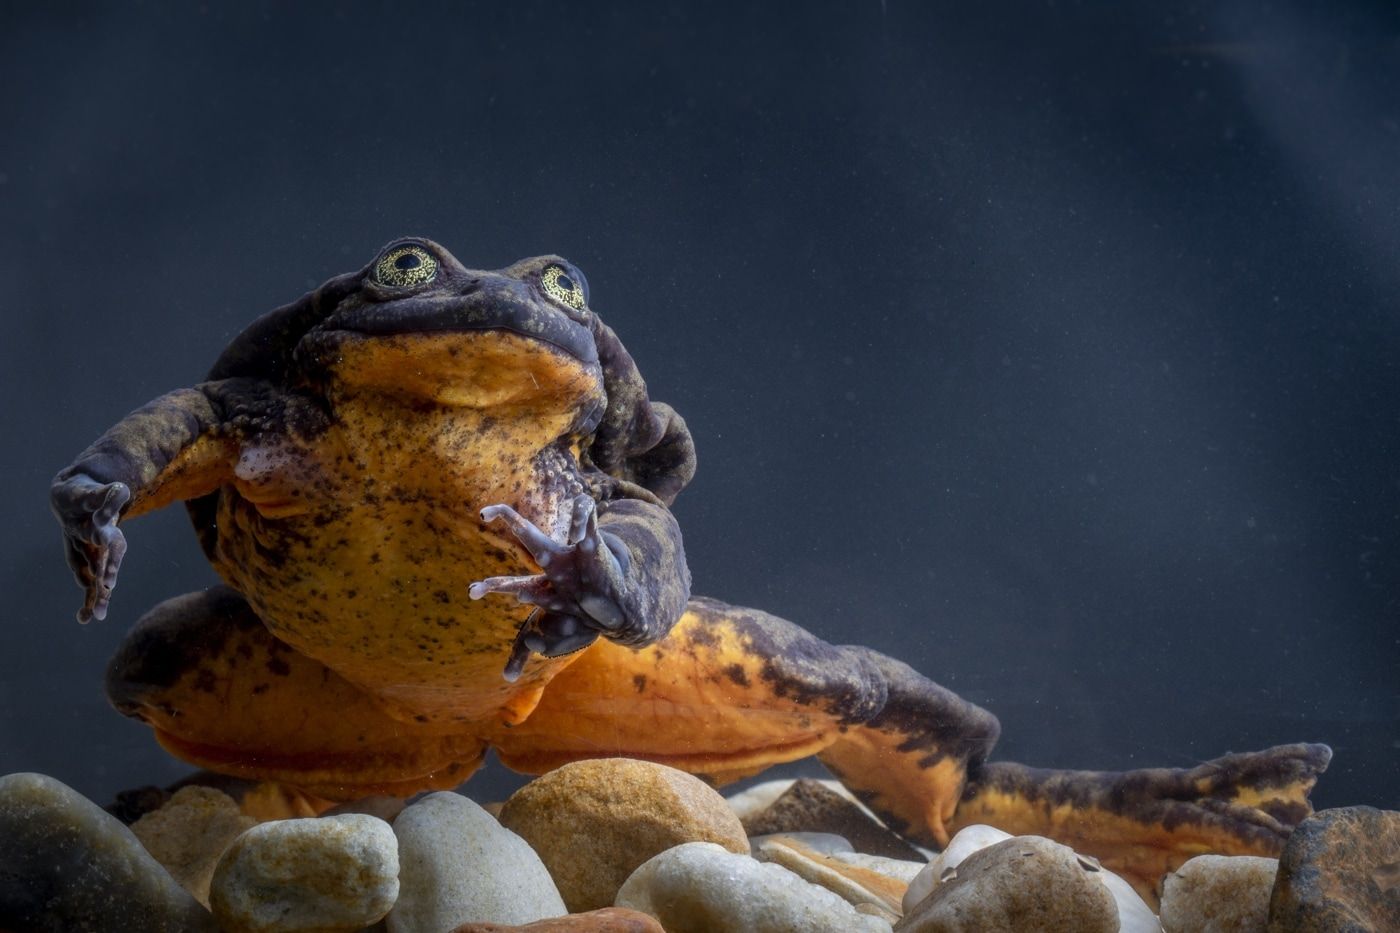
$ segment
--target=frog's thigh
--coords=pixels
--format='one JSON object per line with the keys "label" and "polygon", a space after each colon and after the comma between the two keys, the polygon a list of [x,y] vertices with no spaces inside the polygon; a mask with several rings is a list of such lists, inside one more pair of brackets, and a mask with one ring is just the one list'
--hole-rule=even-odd
{"label": "frog's thigh", "polygon": [[730,606],[712,600],[696,599],[666,639],[638,650],[599,641],[550,682],[538,707],[525,722],[490,737],[507,766],[538,773],[576,759],[610,756],[637,757],[665,763],[723,783],[839,745],[886,706],[887,680],[872,652],[830,645],[791,623],[759,611]]}
{"label": "frog's thigh", "polygon": [[391,719],[363,692],[327,668],[274,639],[238,593],[224,586],[167,600],[146,614],[128,635],[108,669],[108,697],[119,710],[152,725],[161,744],[175,756],[219,773],[291,784],[330,799],[349,799],[370,794],[405,794],[424,789],[454,787],[479,766],[485,745],[473,735]]}

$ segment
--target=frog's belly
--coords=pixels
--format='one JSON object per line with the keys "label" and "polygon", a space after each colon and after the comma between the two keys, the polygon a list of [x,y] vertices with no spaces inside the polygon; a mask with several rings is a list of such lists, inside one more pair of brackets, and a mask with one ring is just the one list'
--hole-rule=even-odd
{"label": "frog's belly", "polygon": [[507,683],[501,676],[517,631],[532,609],[503,594],[471,601],[468,584],[489,576],[540,572],[516,542],[489,534],[473,519],[450,524],[419,509],[356,510],[336,518],[268,520],[236,503],[222,510],[216,563],[223,576],[244,595],[274,636],[365,689],[394,717],[418,722],[516,720],[528,714],[543,685],[571,660],[533,658],[517,682]]}

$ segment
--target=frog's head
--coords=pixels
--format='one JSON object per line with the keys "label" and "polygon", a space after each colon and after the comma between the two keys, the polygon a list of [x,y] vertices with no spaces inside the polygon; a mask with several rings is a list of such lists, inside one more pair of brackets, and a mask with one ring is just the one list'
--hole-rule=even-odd
{"label": "frog's head", "polygon": [[338,300],[333,310],[300,339],[294,355],[307,370],[319,373],[330,391],[378,391],[441,404],[494,410],[523,409],[533,414],[600,408],[602,376],[583,274],[564,259],[553,256],[525,260],[499,271],[468,270],[441,246],[427,239],[409,238],[391,242],[359,273],[358,288]]}
{"label": "frog's head", "polygon": [[332,396],[370,391],[399,397],[411,404],[426,403],[500,411],[518,409],[534,414],[576,412],[585,417],[600,415],[604,394],[595,319],[588,307],[586,280],[576,267],[556,255],[525,260],[498,271],[468,270],[441,245],[421,237],[391,241],[363,270],[333,279],[298,302],[264,317],[231,345],[214,369],[232,375],[277,375],[280,381],[302,381]]}
{"label": "frog's head", "polygon": [[265,314],[236,337],[212,367],[208,379],[247,378],[285,388],[298,387],[328,396],[371,391],[397,397],[409,404],[457,405],[566,422],[568,434],[592,435],[591,461],[616,476],[651,471],[642,486],[658,485],[658,495],[673,496],[683,481],[663,489],[655,469],[632,464],[663,437],[667,416],[654,409],[637,366],[611,329],[590,310],[586,279],[576,267],[556,255],[526,259],[498,271],[468,270],[440,245],[421,237],[391,241],[365,268],[333,278],[295,302]]}

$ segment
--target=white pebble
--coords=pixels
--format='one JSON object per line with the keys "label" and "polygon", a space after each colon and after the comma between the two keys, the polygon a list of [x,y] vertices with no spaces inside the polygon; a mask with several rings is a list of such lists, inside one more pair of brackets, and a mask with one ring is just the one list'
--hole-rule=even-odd
{"label": "white pebble", "polygon": [[506,829],[476,803],[456,793],[442,792],[428,795],[403,811],[394,822],[393,831],[398,838],[401,888],[398,902],[387,917],[388,933],[442,933],[469,921],[519,925],[568,913],[559,892],[537,854],[521,837]]}

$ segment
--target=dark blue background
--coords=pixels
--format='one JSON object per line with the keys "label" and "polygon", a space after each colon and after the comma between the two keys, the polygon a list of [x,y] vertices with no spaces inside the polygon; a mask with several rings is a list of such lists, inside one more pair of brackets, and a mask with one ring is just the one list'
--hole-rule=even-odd
{"label": "dark blue background", "polygon": [[686,415],[700,447],[700,475],[678,503],[698,591],[782,613],[834,641],[859,641],[898,656],[1001,716],[1003,757],[1052,766],[1188,765],[1224,752],[1295,740],[1328,741],[1338,754],[1315,797],[1321,804],[1400,804],[1400,15],[1392,4],[908,2],[820,4],[506,3],[487,5],[116,5],[77,13],[11,5],[0,16],[0,375],[1,559],[0,770],[46,770],[96,798],[183,772],[101,698],[101,668],[127,625],[154,602],[212,581],[179,509],[137,522],[110,620],[83,628],[45,496],[49,476],[129,408],[200,378],[226,341],[254,316],[367,259],[392,236],[428,234],[479,267],[560,251],[589,273],[595,309],[623,335],[654,391]]}

